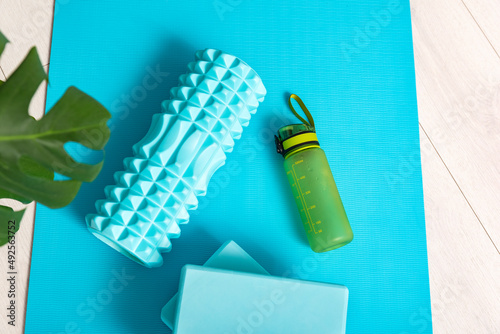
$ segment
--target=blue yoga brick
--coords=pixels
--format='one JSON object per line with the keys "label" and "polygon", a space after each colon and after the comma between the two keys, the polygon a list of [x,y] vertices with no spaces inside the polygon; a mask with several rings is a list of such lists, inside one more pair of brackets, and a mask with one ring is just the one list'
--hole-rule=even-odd
{"label": "blue yoga brick", "polygon": [[125,171],[114,173],[116,184],[105,188],[106,199],[96,202],[97,214],[89,214],[86,218],[88,228],[95,236],[131,259],[147,267],[159,267],[164,262],[161,253],[171,250],[171,239],[180,237],[180,225],[189,222],[188,210],[196,209],[198,204],[197,196],[205,195],[209,181],[214,172],[225,163],[226,153],[233,151],[234,139],[239,139],[244,127],[248,125],[250,118],[266,95],[266,90],[260,78],[254,70],[238,58],[215,49],[207,49],[196,52],[196,61],[188,64],[189,72],[179,77],[179,86],[171,89],[171,98],[162,104],[162,113],[154,115],[150,129],[146,136],[133,147],[134,157],[124,159]]}
{"label": "blue yoga brick", "polygon": [[274,334],[278,333],[295,334],[345,334],[348,297],[348,290],[345,286],[235,271],[231,271],[191,265],[186,265],[182,270],[177,316],[174,334],[220,333],[225,334]]}
{"label": "blue yoga brick", "polygon": [[[224,269],[245,272],[266,275],[270,274],[254,259],[234,241],[229,241],[224,244],[207,260],[203,266],[213,268]],[[173,330],[175,325],[175,320],[177,316],[177,308],[179,295],[175,294],[162,309],[161,314],[162,321],[171,329]]]}

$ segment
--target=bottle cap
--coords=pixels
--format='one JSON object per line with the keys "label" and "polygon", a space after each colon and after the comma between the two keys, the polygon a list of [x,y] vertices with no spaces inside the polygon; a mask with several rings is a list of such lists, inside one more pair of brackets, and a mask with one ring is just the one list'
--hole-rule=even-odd
{"label": "bottle cap", "polygon": [[[303,149],[313,147],[319,147],[319,143],[316,135],[314,123],[312,116],[303,102],[297,95],[293,94],[289,97],[289,104],[290,108],[294,114],[302,123],[298,124],[290,124],[279,129],[277,136],[275,134],[275,143],[277,152],[285,157],[289,153],[299,148]],[[296,100],[307,117],[308,121],[301,117],[295,110],[292,104],[292,99]]]}

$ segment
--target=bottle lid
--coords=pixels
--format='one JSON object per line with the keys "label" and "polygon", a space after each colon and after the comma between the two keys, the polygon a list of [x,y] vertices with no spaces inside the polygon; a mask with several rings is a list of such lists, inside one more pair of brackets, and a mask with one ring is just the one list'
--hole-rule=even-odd
{"label": "bottle lid", "polygon": [[[319,143],[316,135],[314,123],[312,116],[303,102],[297,95],[293,94],[289,97],[289,104],[290,108],[294,114],[302,123],[298,124],[290,124],[279,129],[276,137],[275,135],[275,143],[277,152],[285,157],[289,153],[299,148],[319,147]],[[295,110],[292,104],[292,99],[296,100],[307,117],[308,121],[301,117]]]}

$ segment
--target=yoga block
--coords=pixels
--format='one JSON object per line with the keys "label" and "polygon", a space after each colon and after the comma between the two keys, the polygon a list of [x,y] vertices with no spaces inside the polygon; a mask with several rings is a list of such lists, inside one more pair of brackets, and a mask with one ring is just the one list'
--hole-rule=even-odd
{"label": "yoga block", "polygon": [[345,286],[263,275],[217,269],[199,266],[187,265],[182,270],[178,311],[174,333],[179,334],[219,333],[224,334],[268,334],[272,333],[301,334],[308,333],[345,334],[348,294],[348,290]]}
{"label": "yoga block", "polygon": [[[231,270],[258,274],[269,275],[267,271],[234,241],[227,241],[205,262],[204,266],[207,267]],[[178,294],[175,294],[162,309],[161,314],[162,321],[171,329],[173,330],[177,313],[178,298]]]}

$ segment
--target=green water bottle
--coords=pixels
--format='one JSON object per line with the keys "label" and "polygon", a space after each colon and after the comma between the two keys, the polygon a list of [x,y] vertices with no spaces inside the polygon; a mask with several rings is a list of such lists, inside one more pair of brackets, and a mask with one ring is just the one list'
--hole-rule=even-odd
{"label": "green water bottle", "polygon": [[[320,148],[315,130],[314,121],[310,113],[300,98],[293,93],[289,99],[289,105],[292,111],[303,124],[292,124],[279,129],[275,137],[277,152],[284,156],[284,166],[307,236],[311,249],[316,252],[326,252],[344,246],[353,240],[353,233],[351,228],[329,165],[324,151]],[[297,114],[292,104],[292,99],[296,100],[309,120],[307,121]]]}

